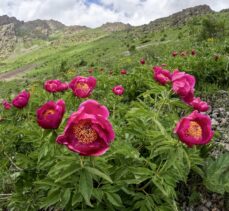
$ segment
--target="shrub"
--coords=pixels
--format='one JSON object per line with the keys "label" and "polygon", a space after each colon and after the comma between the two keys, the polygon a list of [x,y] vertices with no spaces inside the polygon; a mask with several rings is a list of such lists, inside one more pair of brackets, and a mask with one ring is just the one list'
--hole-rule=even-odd
{"label": "shrub", "polygon": [[207,40],[209,38],[218,38],[223,39],[225,35],[225,23],[226,22],[217,20],[211,16],[207,16],[209,17],[203,19],[202,24],[202,28],[200,32],[199,38],[202,40]]}

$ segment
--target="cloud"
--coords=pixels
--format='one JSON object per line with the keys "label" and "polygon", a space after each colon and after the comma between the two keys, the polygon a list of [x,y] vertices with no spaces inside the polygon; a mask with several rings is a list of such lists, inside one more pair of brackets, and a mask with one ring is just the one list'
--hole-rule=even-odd
{"label": "cloud", "polygon": [[25,21],[37,19],[54,19],[62,22],[67,25],[85,25],[91,27],[96,27],[102,25],[103,23],[120,21],[125,23],[129,23],[133,25],[141,25],[149,22],[154,19],[166,16],[185,8],[202,4],[208,4],[213,9],[217,11],[225,8],[229,8],[229,0],[217,0],[217,5],[215,0],[159,0],[107,0],[0,0],[0,15],[6,14],[10,16],[14,16],[19,19]]}

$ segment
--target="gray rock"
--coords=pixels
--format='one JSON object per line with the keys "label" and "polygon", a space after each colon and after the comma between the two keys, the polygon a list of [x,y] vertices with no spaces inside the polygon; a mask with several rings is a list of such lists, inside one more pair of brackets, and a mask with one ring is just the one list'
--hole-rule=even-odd
{"label": "gray rock", "polygon": [[219,107],[219,111],[222,113],[226,112],[225,111],[225,109],[221,107],[220,109]]}
{"label": "gray rock", "polygon": [[213,202],[209,201],[205,204],[207,208],[210,208],[212,205],[212,203]]}
{"label": "gray rock", "polygon": [[226,126],[228,124],[228,120],[226,118],[222,118],[221,121],[220,125],[222,126]]}
{"label": "gray rock", "polygon": [[219,125],[218,120],[217,122],[214,118],[211,120],[212,126],[218,126]]}
{"label": "gray rock", "polygon": [[214,113],[211,115],[213,119],[214,117],[215,119],[219,117],[217,116],[220,114],[216,113]]}
{"label": "gray rock", "polygon": [[196,209],[196,211],[208,211],[210,210],[206,207],[202,205],[200,207],[199,205]]}

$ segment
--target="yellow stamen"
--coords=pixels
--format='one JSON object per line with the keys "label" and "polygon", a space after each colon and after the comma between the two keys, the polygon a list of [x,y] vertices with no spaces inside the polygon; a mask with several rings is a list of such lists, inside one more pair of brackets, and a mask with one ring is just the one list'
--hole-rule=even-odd
{"label": "yellow stamen", "polygon": [[73,133],[79,142],[84,144],[88,144],[92,143],[97,140],[98,136],[97,132],[91,127],[91,123],[89,121],[83,120],[78,123],[78,124],[73,126]]}
{"label": "yellow stamen", "polygon": [[80,82],[76,84],[76,89],[80,89],[86,92],[90,89],[88,85],[86,83]]}
{"label": "yellow stamen", "polygon": [[190,136],[194,137],[194,138],[198,139],[202,137],[202,129],[200,125],[196,122],[194,121],[190,121],[190,125],[186,132],[187,132],[187,135]]}
{"label": "yellow stamen", "polygon": [[49,109],[45,111],[43,115],[44,115],[45,119],[48,115],[51,115],[55,113],[55,110],[51,109]]}

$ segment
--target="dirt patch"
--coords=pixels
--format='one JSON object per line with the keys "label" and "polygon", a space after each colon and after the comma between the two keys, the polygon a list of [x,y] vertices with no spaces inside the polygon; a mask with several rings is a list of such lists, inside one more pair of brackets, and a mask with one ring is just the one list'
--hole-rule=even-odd
{"label": "dirt patch", "polygon": [[42,64],[34,63],[32,64],[28,64],[24,66],[10,71],[3,73],[0,74],[0,82],[1,80],[8,81],[13,80],[13,79],[21,77],[22,75],[30,71],[35,68],[40,66]]}

